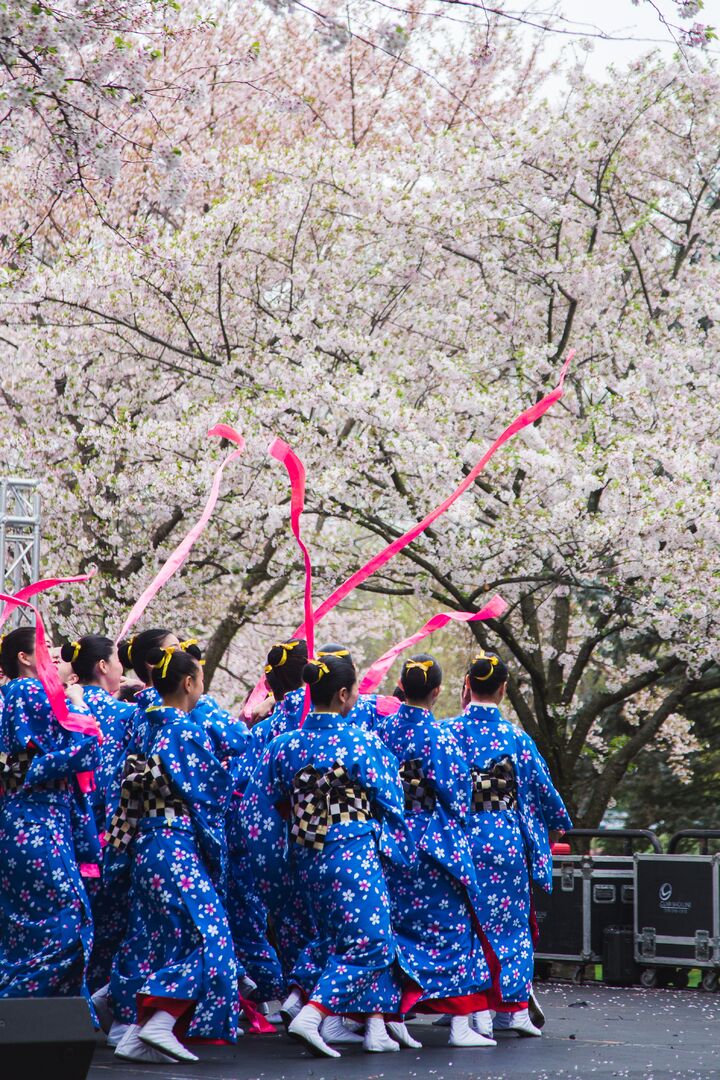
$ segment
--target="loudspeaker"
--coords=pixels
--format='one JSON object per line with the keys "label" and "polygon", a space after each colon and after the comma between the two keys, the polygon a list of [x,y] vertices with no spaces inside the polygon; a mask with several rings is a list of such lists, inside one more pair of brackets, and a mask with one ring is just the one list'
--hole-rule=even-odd
{"label": "loudspeaker", "polygon": [[86,1080],[97,1041],[87,1001],[83,998],[0,998],[0,1075],[7,1080]]}

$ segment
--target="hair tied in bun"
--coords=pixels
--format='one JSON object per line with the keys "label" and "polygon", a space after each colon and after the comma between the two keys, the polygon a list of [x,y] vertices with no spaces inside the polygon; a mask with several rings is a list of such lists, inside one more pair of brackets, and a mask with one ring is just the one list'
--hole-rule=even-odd
{"label": "hair tied in bun", "polygon": [[484,650],[481,650],[473,659],[473,665],[480,661],[486,661],[489,665],[489,669],[486,675],[482,675],[474,674],[475,679],[479,681],[484,681],[492,676],[494,670],[500,661],[496,655],[489,655],[484,652]]}
{"label": "hair tied in bun", "polygon": [[406,662],[405,671],[407,672],[413,669],[419,669],[423,671],[424,679],[427,682],[429,670],[432,668],[435,662],[433,659],[422,661],[411,659]]}
{"label": "hair tied in bun", "polygon": [[176,647],[173,646],[162,649],[162,654],[158,660],[152,664],[153,669],[159,670],[160,676],[161,679],[165,679],[167,675],[168,669],[173,656],[176,650]]}

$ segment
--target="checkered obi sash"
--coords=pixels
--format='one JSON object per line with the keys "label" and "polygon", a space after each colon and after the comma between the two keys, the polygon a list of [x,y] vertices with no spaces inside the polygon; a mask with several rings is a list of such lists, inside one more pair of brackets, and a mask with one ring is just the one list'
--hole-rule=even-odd
{"label": "checkered obi sash", "polygon": [[471,767],[471,774],[473,783],[472,800],[472,809],[477,812],[484,811],[495,812],[517,808],[517,785],[513,761],[509,756],[504,756],[487,771],[483,771],[476,767]]}
{"label": "checkered obi sash", "polygon": [[[0,793],[5,795],[15,793],[23,788],[32,759],[36,756],[37,751],[33,749],[9,753],[4,752],[0,753]],[[38,790],[62,791],[68,789],[68,780],[64,778],[57,778],[37,785]]]}
{"label": "checkered obi sash", "polygon": [[423,811],[434,811],[436,803],[436,796],[434,788],[423,772],[421,759],[412,759],[402,763],[400,767],[400,777],[403,787],[406,813],[415,813]]}
{"label": "checkered obi sash", "polygon": [[346,822],[367,821],[372,818],[371,804],[367,793],[361,785],[350,777],[345,767],[336,762],[334,766],[323,773],[310,764],[298,771],[293,779],[293,789],[290,797],[291,813],[291,838],[299,845],[319,851],[323,849],[330,826]]}
{"label": "checkered obi sash", "polygon": [[131,755],[126,758],[118,808],[115,812],[105,835],[107,843],[119,849],[126,849],[136,833],[141,819],[162,817],[169,821],[179,818],[190,819],[189,811],[185,803],[175,795],[163,770],[160,757],[156,754],[147,759],[139,755]]}

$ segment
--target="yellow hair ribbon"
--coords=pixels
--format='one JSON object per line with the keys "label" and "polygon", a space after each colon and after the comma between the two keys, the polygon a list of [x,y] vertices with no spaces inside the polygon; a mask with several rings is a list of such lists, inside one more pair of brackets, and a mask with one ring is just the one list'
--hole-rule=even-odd
{"label": "yellow hair ribbon", "polygon": [[0,637],[0,655],[2,651],[2,649],[3,643],[6,637],[6,633],[3,633]]}
{"label": "yellow hair ribbon", "polygon": [[73,650],[73,654],[70,662],[74,664],[77,660],[81,650],[81,643],[78,641],[71,642]]}
{"label": "yellow hair ribbon", "polygon": [[132,651],[135,640],[137,635],[133,635],[129,640],[127,650],[127,657],[128,663],[132,663]]}
{"label": "yellow hair ribbon", "polygon": [[[318,682],[324,675],[330,674],[330,669],[328,665],[327,665],[319,659],[314,659],[308,662],[312,664],[319,670]],[[332,654],[323,654],[326,655],[334,655]]]}
{"label": "yellow hair ribbon", "polygon": [[490,678],[499,662],[499,658],[495,655],[488,655],[482,649],[473,659],[471,666],[481,660],[486,660],[490,665],[490,670],[486,675],[482,676],[475,674],[471,676],[478,681],[484,681]]}
{"label": "yellow hair ribbon", "polygon": [[341,649],[336,651],[321,651],[317,653],[318,658],[329,657],[335,657],[339,658],[348,657],[350,654],[349,650],[345,649]]}
{"label": "yellow hair ribbon", "polygon": [[161,679],[166,678],[170,662],[177,647],[172,646],[163,649],[163,656],[160,661],[153,665],[153,668],[159,670]]}
{"label": "yellow hair ribbon", "polygon": [[410,670],[415,669],[419,669],[423,670],[425,682],[427,682],[429,669],[430,670],[435,662],[432,660],[421,661],[410,659],[405,663],[405,670],[406,674]]}
{"label": "yellow hair ribbon", "polygon": [[267,664],[265,667],[265,674],[269,674],[274,668],[282,666],[287,662],[289,652],[296,648],[299,644],[299,641],[284,642],[276,642],[272,647],[282,649],[282,655],[280,660],[275,665],[271,664]]}
{"label": "yellow hair ribbon", "polygon": [[194,638],[193,639],[189,639],[185,641],[180,642],[178,647],[183,651],[187,651],[189,646],[197,644],[198,639]]}

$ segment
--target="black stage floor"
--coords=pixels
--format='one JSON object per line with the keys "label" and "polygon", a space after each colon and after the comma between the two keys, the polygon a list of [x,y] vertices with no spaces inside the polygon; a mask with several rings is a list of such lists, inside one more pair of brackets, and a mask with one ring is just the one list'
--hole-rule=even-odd
{"label": "black stage floor", "polygon": [[467,1080],[546,1080],[615,1077],[625,1080],[674,1080],[680,1078],[711,1080],[720,1077],[720,996],[693,991],[649,990],[545,984],[537,988],[548,1020],[541,1039],[519,1039],[513,1035],[499,1035],[497,1048],[453,1050],[447,1046],[447,1029],[432,1027],[425,1020],[411,1024],[412,1033],[426,1044],[423,1051],[404,1050],[394,1054],[369,1055],[354,1047],[344,1049],[342,1059],[315,1059],[284,1034],[275,1036],[246,1036],[235,1046],[202,1046],[197,1050],[201,1060],[194,1065],[136,1066],[113,1060],[112,1051],[99,1047],[89,1074],[90,1080],[269,1080]]}

